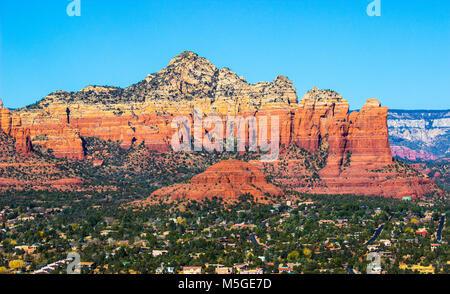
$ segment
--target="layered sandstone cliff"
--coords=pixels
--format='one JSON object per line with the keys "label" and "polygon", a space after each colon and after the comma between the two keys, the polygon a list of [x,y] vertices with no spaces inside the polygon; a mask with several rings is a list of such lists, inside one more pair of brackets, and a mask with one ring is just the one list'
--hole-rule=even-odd
{"label": "layered sandstone cliff", "polygon": [[[16,189],[21,190],[26,189],[41,190],[45,189],[72,190],[79,187],[82,183],[82,179],[66,168],[62,168],[58,162],[49,161],[33,152],[28,151],[29,145],[26,139],[28,135],[24,129],[17,130],[24,130],[26,134],[21,134],[15,139],[0,129],[0,191],[4,191],[10,189]],[[19,136],[24,136],[22,141]],[[20,144],[26,144],[21,146]]]}
{"label": "layered sandstone cliff", "polygon": [[170,146],[170,140],[174,130],[170,127],[173,116],[193,113],[194,108],[200,108],[205,115],[218,114],[224,116],[230,114],[253,114],[262,109],[280,110],[281,114],[288,115],[291,104],[296,105],[297,95],[291,81],[285,77],[279,75],[272,83],[264,82],[251,85],[227,68],[219,69],[206,60],[191,52],[184,52],[172,60],[166,68],[125,89],[110,87],[89,86],[78,92],[59,91],[51,94],[35,104],[12,112],[13,119],[20,121],[23,126],[29,129],[32,143],[53,149],[56,156],[77,159],[84,159],[81,137],[95,137],[106,140],[121,141],[123,147],[127,148],[134,144],[144,144],[152,150],[167,151]]}
{"label": "layered sandstone cliff", "polygon": [[5,133],[15,138],[15,147],[17,152],[23,155],[27,155],[31,152],[32,148],[29,128],[23,127],[21,123],[20,118],[18,120],[17,117],[13,118],[9,109],[5,108],[1,99],[0,100],[0,129]]}
{"label": "layered sandstone cliff", "polygon": [[227,115],[279,116],[280,120],[280,145],[287,145],[293,143],[312,152],[317,149],[321,140],[327,140],[330,145],[330,164],[339,165],[342,161],[345,152],[352,152],[355,165],[358,161],[364,164],[370,163],[376,166],[390,163],[391,158],[385,125],[387,108],[381,107],[376,100],[369,100],[359,113],[348,114],[349,105],[338,93],[315,88],[306,94],[298,105],[296,92],[290,80],[280,75],[272,83],[264,82],[251,85],[228,69],[218,69],[208,61],[191,52],[184,52],[172,60],[168,67],[125,89],[110,87],[89,86],[78,92],[72,93],[61,91],[53,93],[34,105],[14,111],[11,116],[13,121],[18,121],[18,126],[28,129],[32,143],[52,149],[57,157],[68,157],[74,159],[83,159],[84,155],[81,137],[95,137],[105,140],[120,141],[124,148],[143,143],[152,150],[168,151],[174,130],[170,125],[174,116],[183,114],[191,116],[196,107],[206,115],[220,115],[224,121]]}
{"label": "layered sandstone cliff", "polygon": [[392,158],[389,146],[388,135],[386,124],[387,107],[382,107],[377,99],[369,99],[359,112],[355,111],[349,114],[349,104],[342,96],[332,90],[320,90],[314,87],[301,100],[295,112],[292,129],[292,142],[310,152],[314,152],[318,150],[321,143],[325,143],[328,147],[327,169],[339,173],[345,163],[346,156],[351,157],[350,165],[354,167],[367,168],[374,168],[388,165],[392,163]]}

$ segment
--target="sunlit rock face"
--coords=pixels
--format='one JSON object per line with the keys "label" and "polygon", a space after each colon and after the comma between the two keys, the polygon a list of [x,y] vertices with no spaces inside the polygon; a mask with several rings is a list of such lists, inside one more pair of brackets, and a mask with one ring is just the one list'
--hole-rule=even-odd
{"label": "sunlit rock face", "polygon": [[23,127],[20,120],[16,118],[14,120],[9,109],[5,108],[1,99],[0,100],[0,129],[7,134],[15,138],[15,147],[17,152],[23,155],[27,155],[31,152],[32,148],[29,128]]}
{"label": "sunlit rock face", "polygon": [[192,52],[183,52],[172,60],[166,68],[125,89],[113,87],[88,86],[78,92],[68,92],[62,91],[54,92],[35,104],[15,111],[11,114],[13,121],[19,121],[20,125],[29,129],[32,143],[51,148],[56,156],[77,159],[84,159],[81,137],[95,137],[106,140],[120,141],[124,148],[143,143],[152,150],[168,151],[170,147],[170,139],[174,131],[171,127],[173,117],[179,115],[192,115],[194,108],[198,108],[206,115],[254,115],[267,110],[285,117],[286,122],[280,123],[284,126],[283,143],[289,143],[288,129],[291,109],[296,105],[297,95],[291,81],[285,77],[279,75],[272,83],[266,82],[250,84],[227,68],[219,69],[205,59]]}

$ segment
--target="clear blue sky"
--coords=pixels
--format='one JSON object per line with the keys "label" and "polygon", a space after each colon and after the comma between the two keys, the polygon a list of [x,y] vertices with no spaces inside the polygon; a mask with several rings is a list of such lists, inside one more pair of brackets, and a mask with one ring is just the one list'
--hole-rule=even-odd
{"label": "clear blue sky", "polygon": [[76,91],[90,84],[126,87],[165,67],[172,58],[185,50],[191,50],[208,59],[218,67],[228,67],[251,82],[272,81],[279,73],[288,76],[294,83],[300,98],[313,86],[336,90],[349,100],[352,110],[361,107],[367,98],[374,97],[390,108],[413,109],[450,109],[450,0],[381,0],[381,17],[368,17],[365,9],[372,0],[286,0],[282,1],[252,0],[162,0],[158,1],[144,0],[81,0],[81,17],[70,17],[65,13],[69,0],[0,0],[0,96],[7,107],[21,107],[32,103],[57,90]]}

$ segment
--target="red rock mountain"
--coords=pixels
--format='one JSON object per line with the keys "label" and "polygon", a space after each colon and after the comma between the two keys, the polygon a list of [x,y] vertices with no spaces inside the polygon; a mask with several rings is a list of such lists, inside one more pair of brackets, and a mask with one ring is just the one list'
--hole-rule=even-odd
{"label": "red rock mountain", "polygon": [[[29,153],[34,144],[51,149],[56,157],[65,157],[76,160],[83,160],[85,156],[82,137],[94,137],[105,140],[119,141],[124,148],[142,143],[150,149],[165,152],[170,150],[170,140],[175,131],[171,126],[172,119],[180,114],[191,118],[195,108],[200,108],[205,116],[217,115],[225,120],[228,115],[278,116],[280,123],[280,144],[284,151],[290,146],[295,146],[312,154],[320,153],[327,154],[321,159],[325,162],[314,169],[298,167],[299,158],[290,158],[286,167],[280,167],[280,161],[268,164],[282,177],[273,176],[274,182],[301,191],[321,193],[348,193],[396,197],[407,196],[420,197],[433,191],[435,187],[431,180],[398,170],[393,162],[388,139],[387,118],[388,108],[382,107],[377,99],[369,99],[360,111],[349,112],[349,103],[334,91],[313,88],[297,104],[297,94],[292,82],[284,76],[279,76],[272,82],[250,84],[227,68],[218,69],[207,60],[191,52],[183,52],[172,60],[166,68],[125,89],[111,87],[89,86],[77,92],[56,91],[34,104],[11,112],[3,107],[0,112],[0,126],[3,131],[16,139],[16,149],[23,154]],[[240,194],[233,188],[224,194],[232,196]],[[202,197],[208,192],[201,190],[195,197]],[[314,178],[313,185],[307,178]]]}
{"label": "red rock mountain", "polygon": [[138,201],[139,204],[145,205],[155,198],[167,197],[171,200],[188,199],[195,199],[197,200],[210,199],[214,197],[220,197],[224,199],[235,200],[240,196],[247,194],[252,194],[257,201],[263,201],[267,193],[274,196],[282,195],[283,191],[272,184],[267,183],[265,176],[255,164],[250,163],[237,160],[225,160],[207,168],[206,171],[193,177],[189,184],[177,184],[155,191],[147,201]]}

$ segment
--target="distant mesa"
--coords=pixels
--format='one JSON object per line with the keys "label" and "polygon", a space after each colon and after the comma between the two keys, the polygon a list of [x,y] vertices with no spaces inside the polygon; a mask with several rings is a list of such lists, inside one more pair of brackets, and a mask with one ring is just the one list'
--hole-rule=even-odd
{"label": "distant mesa", "polygon": [[447,161],[450,156],[450,150],[448,146],[450,146],[450,110],[389,110],[388,117],[388,124],[392,153],[397,157],[404,159],[418,161]]}
{"label": "distant mesa", "polygon": [[423,150],[413,150],[407,147],[403,146],[391,146],[391,148],[393,155],[400,158],[409,160],[414,161],[435,161],[439,159],[438,157],[430,153]]}

